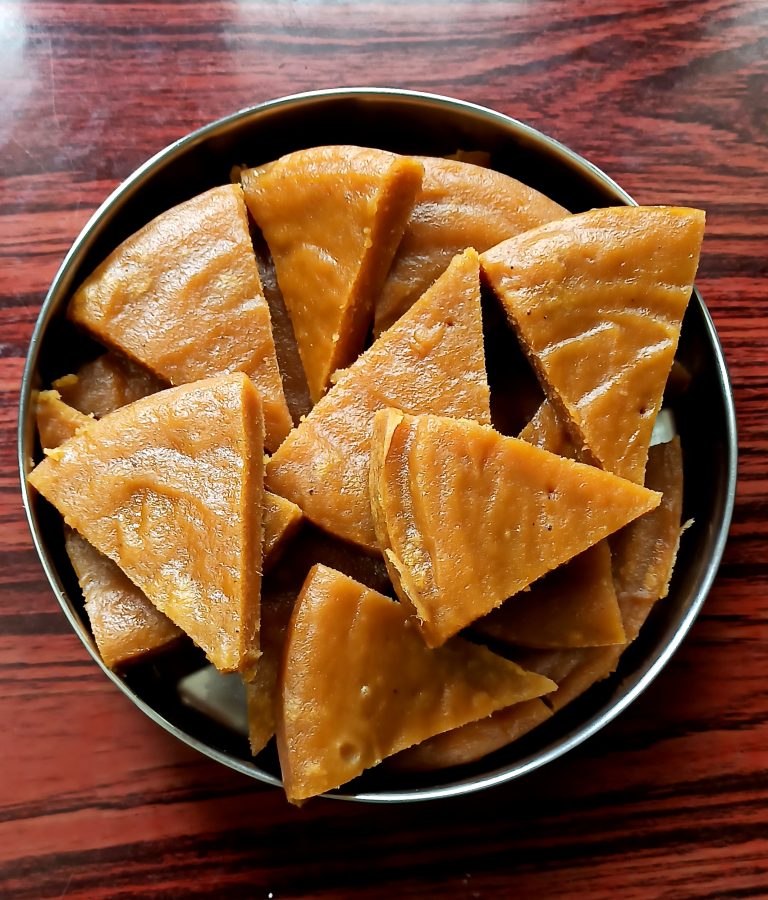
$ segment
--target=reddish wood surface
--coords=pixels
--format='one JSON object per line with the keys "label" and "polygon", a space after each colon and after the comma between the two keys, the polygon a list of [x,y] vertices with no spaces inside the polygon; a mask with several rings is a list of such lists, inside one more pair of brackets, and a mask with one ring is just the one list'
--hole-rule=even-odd
{"label": "reddish wood surface", "polygon": [[[361,896],[667,898],[768,896],[768,311],[765,280],[768,249],[768,8],[762,0],[423,2],[97,2],[0,2],[0,255],[0,749],[0,897],[218,896],[227,897]],[[15,457],[16,398],[29,336],[46,288],[71,241],[110,189],[157,149],[203,123],[251,103],[309,88],[357,84],[399,86],[445,93],[489,105],[536,125],[596,162],[642,202],[684,203],[708,209],[708,230],[698,282],[721,334],[733,376],[741,440],[740,485],[731,538],[717,583],[690,637],[657,682],[626,714],[569,757],[518,784],[458,801],[388,808],[318,801],[300,811],[288,807],[281,795],[208,762],[154,726],[105,680],[68,627],[37,563],[20,506]]]}

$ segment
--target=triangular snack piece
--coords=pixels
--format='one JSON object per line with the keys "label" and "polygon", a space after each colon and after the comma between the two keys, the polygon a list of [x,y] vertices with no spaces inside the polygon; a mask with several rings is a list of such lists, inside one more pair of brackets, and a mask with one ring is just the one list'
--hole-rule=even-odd
{"label": "triangular snack piece", "polygon": [[653,605],[667,595],[682,530],[683,468],[680,440],[676,437],[672,441],[651,447],[646,472],[646,486],[663,494],[658,508],[632,523],[612,537],[613,568],[617,597],[621,608],[628,641],[634,640]]}
{"label": "triangular snack piece", "polygon": [[380,294],[376,301],[374,330],[377,335],[393,324],[443,272],[455,254],[471,246],[481,252],[513,236],[542,224],[569,215],[565,209],[537,191],[502,173],[458,160],[419,157],[424,167],[424,175],[395,257]]}
{"label": "triangular snack piece", "polygon": [[337,570],[375,590],[389,590],[390,586],[385,566],[381,559],[368,555],[308,524],[289,546],[273,568],[265,576],[262,587],[261,616],[261,654],[251,681],[246,686],[250,745],[254,756],[262,749],[274,733],[276,720],[278,671],[283,652],[288,622],[296,599],[311,568],[318,563]]}
{"label": "triangular snack piece", "polygon": [[583,657],[568,675],[558,684],[558,688],[548,699],[549,704],[555,712],[563,708],[574,699],[582,694],[594,684],[605,679],[615,672],[625,645],[621,646],[585,648],[581,650]]}
{"label": "triangular snack piece", "polygon": [[303,519],[303,514],[297,505],[286,499],[265,490],[263,504],[263,552],[264,570],[273,565],[277,560],[284,546],[295,534],[300,526]]}
{"label": "triangular snack piece", "polygon": [[65,546],[85,599],[85,609],[89,619],[93,636],[102,659],[109,668],[119,667],[146,654],[160,650],[181,637],[182,631],[152,604],[138,587],[131,582],[115,563],[100,553],[76,532],[68,528],[65,537]]}
{"label": "triangular snack piece", "polygon": [[692,290],[704,228],[704,213],[694,209],[654,207],[622,207],[598,209],[545,225],[506,241],[483,254],[481,261],[484,273],[503,305],[553,404],[567,421],[578,444],[600,467],[642,485],[651,433],[678,342],[682,319]]}
{"label": "triangular snack piece", "polygon": [[[166,616],[154,607],[146,597],[111,560],[101,554],[72,529],[66,529],[65,546],[85,598],[85,608],[99,653],[108,667],[115,668],[146,654],[162,648],[176,640],[183,633]],[[64,403],[56,390],[40,391],[37,403],[37,422],[42,448],[54,449],[77,434],[83,428],[91,427],[95,420]]]}
{"label": "triangular snack piece", "polygon": [[100,418],[120,407],[157,392],[169,386],[143,367],[121,354],[110,351],[81,366],[76,374],[65,375],[53,382],[53,388],[59,391],[64,402],[83,413]]}
{"label": "triangular snack piece", "polygon": [[682,459],[679,439],[651,447],[646,472],[646,487],[662,492],[661,504],[655,509],[634,521],[610,538],[613,554],[613,567],[616,591],[627,642],[620,646],[546,651],[522,650],[515,653],[515,659],[523,666],[546,676],[558,683],[558,690],[547,696],[546,701],[555,710],[561,709],[597,682],[607,677],[615,670],[622,652],[636,638],[653,605],[666,595],[680,539],[683,483]]}
{"label": "triangular snack piece", "polygon": [[551,570],[659,504],[660,495],[611,474],[563,458],[470,421],[427,415],[413,417],[388,409],[376,415],[372,442],[370,487],[374,519],[390,574],[399,596],[417,612],[426,643],[435,647]]}
{"label": "triangular snack piece", "polygon": [[578,451],[570,436],[568,429],[564,424],[561,417],[551,403],[545,400],[539,407],[533,417],[518,435],[520,439],[555,454],[571,459],[578,460]]}
{"label": "triangular snack piece", "polygon": [[296,502],[311,521],[342,538],[378,553],[378,546],[372,522],[368,486],[371,428],[375,412],[386,407],[490,421],[489,396],[484,357],[477,254],[472,249],[457,257],[441,277],[398,323],[381,336],[343,375],[300,426],[292,432],[267,465],[267,485],[273,491]]}
{"label": "triangular snack piece", "polygon": [[471,722],[452,730],[435,736],[394,756],[388,764],[388,768],[404,771],[428,771],[462,765],[475,761],[519,739],[551,716],[553,711],[541,700],[532,699],[495,712],[490,716]]}
{"label": "triangular snack piece", "polygon": [[374,149],[346,146],[328,146],[296,151],[262,167],[241,174],[247,204],[271,251],[279,285],[293,325],[312,400],[316,402],[323,396],[333,372],[350,364],[361,350],[373,316],[373,305],[398,244],[423,173],[421,164],[410,158]]}
{"label": "triangular snack piece", "polygon": [[621,644],[625,638],[612,575],[611,554],[607,541],[603,540],[533,583],[529,591],[519,593],[473,625],[474,630],[486,636],[515,645],[538,648],[588,647]]}
{"label": "triangular snack piece", "polygon": [[259,656],[258,646],[263,452],[263,429],[259,395],[251,381],[241,373],[217,377],[161,392],[122,408],[87,427],[47,456],[29,476],[29,482],[61,512],[65,521],[98,550],[113,560],[155,605],[187,633],[221,671],[241,670],[247,673]]}
{"label": "triangular snack piece", "polygon": [[[535,582],[528,591],[520,593],[473,625],[477,632],[511,644],[539,648],[562,648],[610,645],[623,643],[625,637],[613,580],[610,549],[606,539],[593,546]],[[551,453],[576,459],[576,450],[553,406],[545,401],[529,423],[520,433],[520,438]]]}
{"label": "triangular snack piece", "polygon": [[239,184],[214,188],[164,212],[126,240],[108,256],[75,293],[68,310],[69,317],[103,342],[141,363],[159,378],[178,385],[221,373],[244,372],[254,381],[262,396],[267,448],[274,451],[293,425],[284,396],[271,329],[269,309],[263,295],[249,231],[247,212]]}
{"label": "triangular snack piece", "polygon": [[550,678],[558,684],[558,690],[548,695],[543,701],[555,712],[562,708],[597,682],[609,677],[616,669],[625,645],[549,650],[517,649],[512,656],[522,666]]}
{"label": "triangular snack piece", "polygon": [[89,426],[95,421],[92,417],[82,413],[63,402],[58,391],[54,390],[45,390],[38,394],[36,406],[36,421],[42,449],[54,449],[75,435],[81,429]]}
{"label": "triangular snack piece", "polygon": [[282,700],[278,722],[278,748],[287,798],[294,803],[342,785],[385,758],[434,735],[488,715],[501,708],[540,696],[553,688],[550,680],[531,674],[482,647],[457,639],[434,652],[426,648],[406,607],[327,567],[317,566],[311,570],[293,611],[283,663],[281,685]]}
{"label": "triangular snack piece", "polygon": [[[53,449],[72,437],[82,428],[92,425],[95,421],[91,416],[87,416],[62,401],[56,390],[39,392],[37,406],[37,421],[42,448]],[[265,490],[263,500],[263,567],[265,571],[276,562],[284,546],[298,530],[303,519],[303,515],[299,507],[292,502]]]}

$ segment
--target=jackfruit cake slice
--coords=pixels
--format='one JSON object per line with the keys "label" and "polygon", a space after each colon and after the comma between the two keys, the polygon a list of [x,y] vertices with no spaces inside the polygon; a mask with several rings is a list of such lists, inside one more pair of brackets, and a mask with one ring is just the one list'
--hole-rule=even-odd
{"label": "jackfruit cake slice", "polygon": [[259,168],[244,171],[241,176],[247,204],[271,251],[280,289],[294,329],[312,400],[316,402],[323,396],[333,372],[350,364],[361,350],[373,316],[374,301],[393,258],[423,174],[423,166],[415,160],[381,150],[348,146],[326,146],[297,151]]}
{"label": "jackfruit cake slice", "polygon": [[280,708],[277,727],[278,749],[286,794],[293,803],[337,787],[389,756],[434,735],[488,715],[498,709],[543,695],[554,686],[550,680],[531,674],[485,648],[457,639],[434,651],[426,648],[406,607],[331,569],[318,565],[311,570],[293,611],[282,668]]}
{"label": "jackfruit cake slice", "polygon": [[372,521],[368,485],[371,428],[375,411],[391,406],[410,412],[430,412],[490,422],[489,390],[485,371],[477,253],[470,249],[454,259],[446,271],[402,319],[377,340],[339,379],[305,420],[293,431],[267,465],[266,487],[298,504],[310,520],[337,536],[379,553]]}
{"label": "jackfruit cake slice", "polygon": [[625,645],[545,650],[528,648],[516,648],[509,655],[522,666],[550,678],[558,684],[558,690],[547,696],[545,702],[555,712],[562,708],[594,684],[609,677],[616,669]]}
{"label": "jackfruit cake slice", "polygon": [[626,637],[625,643],[617,647],[600,647],[565,650],[519,650],[513,656],[520,664],[557,682],[558,690],[547,696],[546,702],[556,711],[564,707],[598,681],[607,677],[615,671],[621,654],[638,635],[642,626],[655,603],[666,596],[683,528],[681,524],[683,484],[682,458],[679,439],[650,447],[645,486],[662,494],[661,504],[609,538],[613,553],[613,569],[616,591]]}
{"label": "jackfruit cake slice", "polygon": [[704,213],[695,209],[658,207],[620,207],[594,210],[544,225],[490,248],[480,258],[485,277],[501,301],[552,402],[567,422],[579,449],[587,453],[592,463],[642,485],[651,434],[678,342],[682,320],[692,290],[704,228]]}
{"label": "jackfruit cake slice", "polygon": [[579,460],[578,450],[571,438],[567,427],[553,405],[546,399],[539,407],[529,422],[520,432],[518,437],[522,440],[555,454],[571,459]]}
{"label": "jackfruit cake slice", "polygon": [[[472,631],[508,643],[520,646],[565,648],[623,643],[625,638],[621,613],[614,588],[608,542],[604,539],[534,583],[529,590],[517,595],[472,625]],[[533,700],[495,713],[490,717],[435,737],[394,757],[391,765],[404,770],[423,771],[459,765],[474,761],[520,738],[552,715],[551,709],[540,700]],[[562,456],[575,459],[576,451],[555,409],[546,400],[518,436],[523,440]],[[573,668],[584,662],[577,653]],[[597,654],[602,665],[607,654]]]}
{"label": "jackfruit cake slice", "polygon": [[613,581],[610,549],[606,540],[602,540],[533,583],[528,591],[520,592],[474,624],[473,630],[485,636],[516,645],[540,648],[587,647],[622,644],[625,636]]}
{"label": "jackfruit cake slice", "polygon": [[163,649],[180,638],[183,632],[150,602],[143,593],[121,570],[117,565],[93,547],[75,531],[66,528],[65,547],[85,598],[85,609],[96,645],[105,664],[110,668],[117,668],[147,654]]}
{"label": "jackfruit cake slice", "polygon": [[372,589],[391,590],[383,560],[367,554],[308,524],[290,544],[283,555],[265,576],[262,586],[261,611],[261,654],[252,679],[246,685],[249,736],[252,753],[256,755],[266,744],[275,732],[278,674],[289,621],[294,604],[312,567],[319,563],[339,571]]}
{"label": "jackfruit cake slice", "polygon": [[[290,501],[268,491],[264,491],[263,500],[263,537],[262,554],[264,571],[274,565],[285,545],[295,534],[303,521],[303,515],[299,507]],[[95,420],[63,402],[55,390],[39,392],[37,404],[37,422],[42,448],[53,449],[72,437],[83,427],[93,424]],[[104,404],[105,414],[111,411]],[[83,385],[91,384],[88,378]]]}
{"label": "jackfruit cake slice", "polygon": [[370,478],[373,517],[390,575],[400,598],[416,612],[425,641],[433,648],[547,573],[659,504],[660,495],[604,471],[563,458],[474,422],[430,415],[410,416],[391,409],[377,413],[373,429]]}
{"label": "jackfruit cake slice", "polygon": [[[472,626],[477,632],[507,643],[537,648],[588,647],[623,643],[625,637],[612,574],[611,554],[607,541],[604,539],[532,584],[529,590],[516,595]],[[561,420],[550,403],[545,401],[519,436],[522,440],[561,456],[576,459],[576,451]]]}
{"label": "jackfruit cake slice", "polygon": [[403,236],[381,291],[376,300],[374,330],[377,335],[393,324],[443,272],[455,254],[471,246],[481,252],[504,240],[549,221],[570,215],[567,210],[537,191],[502,173],[460,160],[418,157],[424,168],[424,176],[406,225]]}
{"label": "jackfruit cake slice", "polygon": [[275,450],[292,426],[277,362],[268,306],[264,299],[249,231],[248,216],[240,185],[227,185],[211,189],[161,214],[122,243],[103,261],[74,294],[67,315],[104,343],[147,367],[155,376],[177,385],[219,374],[240,371],[251,377],[262,396],[267,450]]}
{"label": "jackfruit cake slice", "polygon": [[54,449],[76,434],[79,430],[92,424],[95,420],[90,416],[83,413],[63,402],[58,391],[52,389],[38,392],[36,403],[36,422],[42,449]]}
{"label": "jackfruit cake slice", "polygon": [[683,464],[680,440],[676,437],[671,441],[651,447],[646,472],[646,486],[662,494],[661,503],[657,509],[632,523],[613,536],[610,541],[613,554],[613,570],[617,596],[621,609],[628,641],[635,639],[652,606],[667,595],[682,532]]}
{"label": "jackfruit cake slice", "polygon": [[387,767],[403,771],[428,771],[462,765],[475,761],[517,740],[552,716],[552,711],[541,699],[532,699],[497,711],[489,716],[437,735],[392,757]]}
{"label": "jackfruit cake slice", "polygon": [[222,671],[239,670],[247,674],[258,658],[259,601],[262,527],[263,459],[263,429],[259,393],[245,375],[238,373],[216,377],[160,392],[124,407],[93,423],[48,455],[29,475],[29,482],[64,515],[65,523],[79,532],[94,547],[115,562],[159,610],[184,630],[206,653],[211,662]]}
{"label": "jackfruit cake slice", "polygon": [[285,545],[297,532],[303,520],[303,515],[300,508],[292,502],[269,491],[264,491],[263,500],[263,543],[262,552],[265,571],[274,564],[282,552]]}
{"label": "jackfruit cake slice", "polygon": [[604,647],[582,648],[579,659],[575,662],[571,671],[559,682],[557,691],[553,692],[549,700],[549,704],[555,713],[578,697],[595,684],[607,678],[616,671],[625,646],[606,646]]}
{"label": "jackfruit cake slice", "polygon": [[[99,653],[108,667],[115,668],[153,651],[161,649],[176,640],[183,633],[166,616],[154,607],[139,588],[135,586],[113,562],[96,550],[75,532],[67,528],[65,532],[65,547],[76,574],[85,599],[85,609]],[[37,403],[37,422],[42,448],[54,449],[94,423],[94,419],[63,402],[57,390],[39,392]]]}
{"label": "jackfruit cake slice", "polygon": [[109,351],[80,367],[76,373],[63,376],[53,382],[52,387],[60,392],[63,401],[80,412],[100,418],[120,407],[166,388],[170,385],[159,379],[148,370],[122,354]]}

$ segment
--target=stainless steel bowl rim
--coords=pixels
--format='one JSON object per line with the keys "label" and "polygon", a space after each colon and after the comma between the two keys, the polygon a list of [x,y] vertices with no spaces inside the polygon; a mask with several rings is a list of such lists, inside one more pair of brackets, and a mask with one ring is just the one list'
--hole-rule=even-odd
{"label": "stainless steel bowl rim", "polygon": [[[122,199],[139,189],[150,175],[185,150],[266,110],[333,97],[366,99],[380,97],[402,98],[480,115],[544,144],[578,168],[609,187],[629,205],[637,204],[612,178],[565,145],[522,122],[491,109],[465,101],[430,93],[378,87],[355,87],[311,91],[289,95],[246,108],[215,121],[168,145],[140,166],[108,196],[85,225],[65,257],[47,293],[31,338],[21,384],[18,429],[18,459],[23,503],[33,542],[48,580],[67,619],[102,672],[150,718],[175,737],[210,758],[248,776],[277,787],[282,782],[268,772],[207,745],[174,725],[135,694],[126,683],[103,663],[86,628],[74,612],[47,551],[38,523],[26,478],[31,454],[25,426],[31,411],[34,375],[37,366],[40,343],[72,268],[86,250],[103,220]],[[349,793],[339,790],[323,795],[328,798],[373,803],[402,803],[455,797],[503,784],[542,767],[584,742],[619,715],[647,688],[670,659],[696,619],[715,578],[725,546],[733,510],[737,472],[737,438],[735,412],[728,370],[716,329],[697,290],[693,301],[699,303],[714,354],[725,403],[728,457],[724,508],[713,548],[697,595],[669,641],[657,647],[646,663],[645,672],[630,689],[542,753],[532,754],[512,766],[439,786],[393,791]]]}

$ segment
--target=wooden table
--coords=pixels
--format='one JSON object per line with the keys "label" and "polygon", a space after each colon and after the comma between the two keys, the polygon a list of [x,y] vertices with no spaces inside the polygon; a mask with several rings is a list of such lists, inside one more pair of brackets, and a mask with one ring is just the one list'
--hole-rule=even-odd
{"label": "wooden table", "polygon": [[[0,897],[216,896],[225,897],[359,896],[668,898],[768,896],[768,429],[768,312],[765,280],[768,250],[768,7],[760,0],[437,2],[183,2],[104,2],[0,2],[0,161],[0,584]],[[741,438],[740,486],[731,537],[718,580],[694,629],[664,673],[626,714],[567,758],[520,783],[462,800],[391,809],[320,801],[296,811],[281,796],[202,758],[153,725],[105,680],[69,628],[35,558],[20,502],[15,452],[17,393],[28,341],[44,293],[72,240],[107,193],[147,157],[180,135],[237,108],[318,86],[385,84],[444,93],[495,107],[552,134],[603,168],[640,201],[706,207],[709,225],[698,282],[721,334],[733,378]]]}

